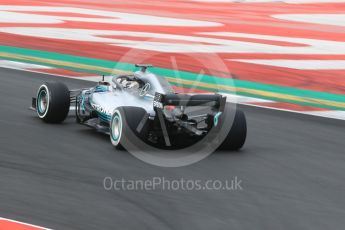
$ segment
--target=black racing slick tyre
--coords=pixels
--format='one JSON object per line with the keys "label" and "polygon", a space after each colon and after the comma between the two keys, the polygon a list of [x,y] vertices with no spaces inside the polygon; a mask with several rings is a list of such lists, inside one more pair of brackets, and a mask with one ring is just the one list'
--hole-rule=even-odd
{"label": "black racing slick tyre", "polygon": [[58,82],[46,82],[39,87],[37,94],[36,105],[36,109],[38,117],[44,121],[48,123],[59,123],[63,122],[66,118],[68,114],[70,106],[70,92],[68,88],[65,84]]}
{"label": "black racing slick tyre", "polygon": [[247,129],[246,118],[244,112],[240,110],[236,110],[236,111],[233,123],[231,128],[228,134],[222,143],[218,148],[220,150],[238,150],[242,148],[246,140],[247,133]]}
{"label": "black racing slick tyre", "polygon": [[[145,121],[146,112],[143,108],[127,106],[122,106],[124,107],[119,107],[114,110],[110,124],[110,138],[112,145],[119,149],[123,149],[123,145],[124,139],[128,137],[129,130],[133,134],[140,138],[143,134],[146,127],[144,123]],[[140,134],[138,131],[138,126],[140,129]]]}

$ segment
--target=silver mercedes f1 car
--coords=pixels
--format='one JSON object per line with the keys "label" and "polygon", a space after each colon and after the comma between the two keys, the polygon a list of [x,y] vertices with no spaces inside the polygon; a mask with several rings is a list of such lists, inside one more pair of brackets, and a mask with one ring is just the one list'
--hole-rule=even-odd
{"label": "silver mercedes f1 car", "polygon": [[[95,87],[73,90],[69,90],[65,84],[58,82],[46,82],[39,87],[36,97],[32,98],[32,109],[36,111],[39,118],[48,123],[60,123],[64,121],[71,111],[75,110],[76,122],[93,128],[99,131],[110,135],[111,143],[117,148],[127,147],[122,145],[128,131],[135,134],[137,138],[151,146],[162,149],[179,149],[187,147],[200,141],[215,127],[222,125],[222,121],[228,119],[224,113],[227,104],[226,97],[219,94],[181,94],[175,93],[168,81],[163,77],[155,75],[148,70],[151,65],[141,64],[136,66],[141,69],[132,74],[114,76],[110,81],[100,81]],[[238,150],[245,144],[247,130],[245,116],[242,111],[236,110],[233,117],[233,121],[222,141],[219,145],[219,149],[228,150]]]}

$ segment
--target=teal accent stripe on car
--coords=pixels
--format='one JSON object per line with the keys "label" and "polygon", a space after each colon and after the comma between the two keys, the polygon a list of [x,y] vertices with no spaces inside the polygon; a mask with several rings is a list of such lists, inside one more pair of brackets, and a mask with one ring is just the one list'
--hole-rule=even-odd
{"label": "teal accent stripe on car", "polygon": [[97,111],[97,115],[98,115],[100,119],[106,122],[109,122],[110,124],[111,119],[111,115],[110,115]]}

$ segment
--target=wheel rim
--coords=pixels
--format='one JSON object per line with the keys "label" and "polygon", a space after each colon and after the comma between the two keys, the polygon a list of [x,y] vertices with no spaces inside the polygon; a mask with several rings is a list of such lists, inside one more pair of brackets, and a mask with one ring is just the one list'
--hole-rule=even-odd
{"label": "wheel rim", "polygon": [[39,93],[38,102],[38,109],[40,113],[44,113],[45,112],[47,108],[47,104],[48,100],[47,94],[45,90],[43,90]]}
{"label": "wheel rim", "polygon": [[111,137],[113,141],[113,142],[116,146],[118,144],[121,137],[122,131],[122,123],[121,118],[116,112],[113,117],[112,123],[111,126]]}
{"label": "wheel rim", "polygon": [[50,97],[48,88],[46,85],[42,85],[39,89],[37,95],[37,100],[36,104],[37,112],[38,117],[42,119],[47,115],[49,109],[50,103]]}

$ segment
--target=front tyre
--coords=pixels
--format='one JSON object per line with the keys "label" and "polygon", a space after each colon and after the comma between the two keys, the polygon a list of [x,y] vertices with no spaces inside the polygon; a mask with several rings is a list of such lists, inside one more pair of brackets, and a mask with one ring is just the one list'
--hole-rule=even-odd
{"label": "front tyre", "polygon": [[70,94],[69,90],[65,84],[58,82],[47,82],[40,86],[37,93],[36,108],[37,114],[39,118],[48,123],[60,123],[65,120],[68,114],[70,105]]}

